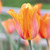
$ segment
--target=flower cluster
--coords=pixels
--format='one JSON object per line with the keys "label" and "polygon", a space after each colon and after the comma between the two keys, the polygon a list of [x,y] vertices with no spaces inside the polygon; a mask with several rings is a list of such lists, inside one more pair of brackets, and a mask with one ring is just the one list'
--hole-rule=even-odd
{"label": "flower cluster", "polygon": [[[37,4],[33,6],[32,5],[28,3],[24,3],[21,7],[20,9],[20,13],[16,13],[13,9],[9,9],[11,10],[7,11],[9,15],[10,14],[11,15],[13,19],[12,19],[14,24],[14,26],[13,25],[10,26],[13,26],[12,29],[13,29],[12,32],[14,29],[14,27],[15,26],[16,29],[19,34],[19,36],[23,39],[30,40],[36,37],[38,33],[42,38],[49,39],[50,37],[50,15],[49,14],[45,14],[43,17],[40,12],[42,6],[41,2],[40,4]],[[9,24],[8,23],[8,25],[9,25]],[[6,29],[6,26],[5,27]],[[8,30],[8,27],[7,28]],[[10,27],[9,26],[9,28],[10,28]],[[10,30],[10,32],[11,32],[11,31]]]}

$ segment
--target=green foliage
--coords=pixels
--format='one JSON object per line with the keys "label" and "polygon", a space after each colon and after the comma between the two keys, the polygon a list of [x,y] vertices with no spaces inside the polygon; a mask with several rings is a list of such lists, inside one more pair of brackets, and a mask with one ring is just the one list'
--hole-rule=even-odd
{"label": "green foliage", "polygon": [[3,0],[3,2],[2,0],[3,6],[12,7],[22,7],[20,6],[24,3],[31,3],[33,5],[37,3],[42,3],[43,5],[43,9],[50,9],[50,3],[46,3],[42,1],[44,0]]}
{"label": "green foliage", "polygon": [[34,50],[42,50],[41,46],[42,48],[42,46],[34,42],[33,45]]}
{"label": "green foliage", "polygon": [[0,19],[3,21],[9,18],[12,18],[10,15],[0,14]]}

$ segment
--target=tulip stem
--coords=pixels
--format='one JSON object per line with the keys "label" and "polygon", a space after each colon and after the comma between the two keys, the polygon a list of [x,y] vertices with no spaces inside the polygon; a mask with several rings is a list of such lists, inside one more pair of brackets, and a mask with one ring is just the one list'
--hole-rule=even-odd
{"label": "tulip stem", "polygon": [[49,48],[49,46],[48,39],[47,40],[47,44]]}
{"label": "tulip stem", "polygon": [[30,48],[30,50],[32,50],[31,41],[32,40],[28,40]]}
{"label": "tulip stem", "polygon": [[49,50],[49,43],[47,38],[47,40],[48,50]]}

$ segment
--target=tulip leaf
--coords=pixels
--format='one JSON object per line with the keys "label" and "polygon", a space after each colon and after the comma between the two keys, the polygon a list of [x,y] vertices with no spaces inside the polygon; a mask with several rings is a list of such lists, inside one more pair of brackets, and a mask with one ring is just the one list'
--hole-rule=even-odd
{"label": "tulip leaf", "polygon": [[3,45],[3,41],[0,37],[0,42],[1,48],[0,49],[3,50],[4,50]]}
{"label": "tulip leaf", "polygon": [[9,42],[10,41],[6,40],[4,48],[4,50],[7,50]]}

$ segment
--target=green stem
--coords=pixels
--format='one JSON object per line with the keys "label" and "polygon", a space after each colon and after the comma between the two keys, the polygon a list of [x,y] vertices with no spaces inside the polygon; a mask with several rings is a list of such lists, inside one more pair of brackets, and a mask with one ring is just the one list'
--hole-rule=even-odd
{"label": "green stem", "polygon": [[11,40],[11,42],[16,49],[17,50],[17,45],[16,45],[14,40],[13,40],[9,34],[4,28],[4,27],[2,28],[6,31],[6,35],[10,43]]}
{"label": "green stem", "polygon": [[47,40],[48,50],[49,50],[49,43],[47,38]]}
{"label": "green stem", "polygon": [[30,48],[30,50],[32,50],[31,41],[32,40],[28,40]]}
{"label": "green stem", "polygon": [[0,37],[1,47],[0,49],[3,50],[4,50],[3,45],[3,41]]}
{"label": "green stem", "polygon": [[49,46],[48,39],[47,40],[47,44],[49,48]]}
{"label": "green stem", "polygon": [[9,44],[8,40],[6,40],[4,48],[4,50],[7,50],[8,46],[8,42]]}
{"label": "green stem", "polygon": [[10,40],[10,49],[13,50],[14,50],[13,46]]}
{"label": "green stem", "polygon": [[8,33],[6,33],[8,40],[11,41],[11,42],[16,49],[17,49],[17,47],[15,43],[15,42]]}
{"label": "green stem", "polygon": [[18,44],[17,49],[18,50],[20,50],[20,37],[18,41],[17,42],[17,46]]}

